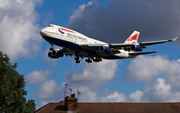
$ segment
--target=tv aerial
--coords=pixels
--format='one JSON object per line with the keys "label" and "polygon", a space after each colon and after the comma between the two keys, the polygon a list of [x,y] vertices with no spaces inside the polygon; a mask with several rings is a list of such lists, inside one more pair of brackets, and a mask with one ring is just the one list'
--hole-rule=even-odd
{"label": "tv aerial", "polygon": [[72,93],[72,88],[69,88],[73,86],[66,84],[65,85],[64,97],[66,97],[66,93],[68,93],[66,90],[66,88],[70,90],[70,96]]}

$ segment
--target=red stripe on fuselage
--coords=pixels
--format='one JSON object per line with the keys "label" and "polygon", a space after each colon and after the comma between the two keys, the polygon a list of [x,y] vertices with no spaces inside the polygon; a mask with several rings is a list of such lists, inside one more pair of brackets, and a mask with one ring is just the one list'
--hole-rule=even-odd
{"label": "red stripe on fuselage", "polygon": [[73,32],[73,31],[63,28],[60,29],[67,32]]}

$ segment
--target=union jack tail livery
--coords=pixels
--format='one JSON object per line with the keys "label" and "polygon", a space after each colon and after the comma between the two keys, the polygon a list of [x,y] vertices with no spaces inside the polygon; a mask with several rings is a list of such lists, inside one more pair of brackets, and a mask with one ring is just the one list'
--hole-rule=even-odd
{"label": "union jack tail livery", "polygon": [[138,37],[139,39],[140,32],[136,31],[134,31],[128,38],[124,43],[124,44],[128,44],[137,43],[138,41]]}

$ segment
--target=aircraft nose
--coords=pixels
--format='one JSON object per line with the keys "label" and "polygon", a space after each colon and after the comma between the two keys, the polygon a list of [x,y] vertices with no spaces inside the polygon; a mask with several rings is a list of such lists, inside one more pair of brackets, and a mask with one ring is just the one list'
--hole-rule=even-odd
{"label": "aircraft nose", "polygon": [[40,35],[43,36],[45,35],[44,29],[43,28],[40,32]]}

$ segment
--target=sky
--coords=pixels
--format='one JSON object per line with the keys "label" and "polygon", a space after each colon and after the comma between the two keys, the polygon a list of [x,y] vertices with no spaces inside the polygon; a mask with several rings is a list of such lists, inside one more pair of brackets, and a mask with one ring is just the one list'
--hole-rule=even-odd
{"label": "sky", "polygon": [[[152,41],[166,39],[171,39],[175,37],[180,37],[180,0],[164,0],[163,2],[160,0],[107,0],[58,0],[54,1],[46,0],[0,0],[0,51],[9,55],[12,63],[18,63],[17,71],[25,77],[27,94],[26,99],[35,99],[36,107],[37,109],[50,102],[58,102],[64,99],[64,87],[67,83],[74,93],[77,94],[78,85],[81,94],[77,97],[79,102],[180,102],[180,38],[175,42],[166,43],[162,44],[149,46],[142,51],[158,51],[158,53],[148,55],[140,56],[134,59],[104,60],[99,63],[94,63],[88,64],[82,58],[80,64],[76,64],[73,57],[64,57],[57,60],[48,58],[47,53],[49,52],[50,44],[44,40],[38,32],[49,24],[54,24],[69,28],[79,32],[89,37],[109,43],[123,43],[135,29],[141,32],[138,42]],[[66,96],[70,96],[70,91],[67,90]],[[58,49],[61,47],[54,46]]]}

